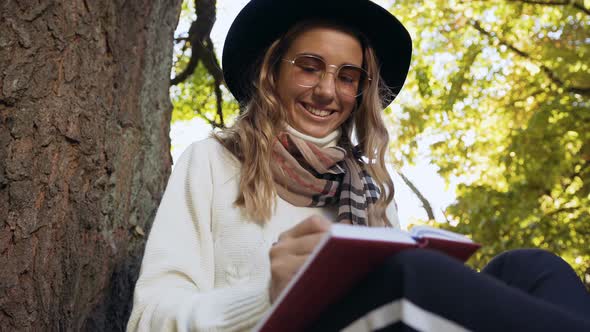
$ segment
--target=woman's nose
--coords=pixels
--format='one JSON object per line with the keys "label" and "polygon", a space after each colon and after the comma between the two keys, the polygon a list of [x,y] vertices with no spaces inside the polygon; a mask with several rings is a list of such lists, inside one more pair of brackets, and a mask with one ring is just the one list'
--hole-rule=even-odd
{"label": "woman's nose", "polygon": [[336,73],[327,71],[321,77],[319,82],[314,89],[314,93],[317,97],[321,98],[323,102],[327,102],[334,98],[336,93],[335,74]]}

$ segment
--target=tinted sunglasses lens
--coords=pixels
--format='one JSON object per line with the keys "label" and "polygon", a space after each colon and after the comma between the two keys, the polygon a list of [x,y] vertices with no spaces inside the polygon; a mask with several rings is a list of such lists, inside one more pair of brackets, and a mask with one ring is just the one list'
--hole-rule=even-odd
{"label": "tinted sunglasses lens", "polygon": [[299,56],[294,59],[295,70],[294,73],[294,77],[296,81],[299,85],[310,87],[317,85],[325,70],[325,63],[320,59],[315,57],[309,56]]}
{"label": "tinted sunglasses lens", "polygon": [[361,94],[366,88],[366,84],[368,75],[363,69],[355,66],[342,66],[339,70],[337,78],[337,87],[341,93],[347,96],[355,97]]}

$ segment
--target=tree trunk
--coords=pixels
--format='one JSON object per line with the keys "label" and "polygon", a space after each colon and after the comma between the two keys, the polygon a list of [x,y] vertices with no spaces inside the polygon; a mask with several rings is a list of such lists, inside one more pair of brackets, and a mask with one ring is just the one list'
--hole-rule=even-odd
{"label": "tree trunk", "polygon": [[131,299],[145,240],[170,171],[169,130],[171,107],[168,95],[173,34],[179,16],[181,0],[136,0],[132,1],[80,0],[1,0],[0,5],[0,330],[109,330],[123,330],[131,308]]}

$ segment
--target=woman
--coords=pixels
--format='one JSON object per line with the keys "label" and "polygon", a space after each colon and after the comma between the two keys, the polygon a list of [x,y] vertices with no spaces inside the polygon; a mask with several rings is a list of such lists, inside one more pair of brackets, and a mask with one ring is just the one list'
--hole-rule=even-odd
{"label": "woman", "polygon": [[[367,0],[252,0],[236,18],[227,36],[223,57],[223,68],[227,86],[242,105],[242,113],[234,126],[209,139],[195,143],[182,155],[171,177],[149,237],[139,279],[136,286],[133,310],[127,330],[233,331],[248,330],[255,325],[303,263],[333,221],[370,226],[398,225],[392,182],[385,169],[384,156],[389,138],[380,113],[400,90],[408,71],[411,53],[411,40],[405,28],[387,11]],[[416,326],[412,319],[373,311],[408,294],[412,303],[422,304],[415,291],[425,286],[417,285],[407,289],[394,282],[383,285],[384,275],[389,281],[421,268],[450,269],[468,280],[475,278],[474,289],[483,283],[461,264],[434,253],[400,254],[353,290],[348,298],[328,310],[313,328],[319,330],[339,330],[353,324],[351,328],[377,328],[385,316],[389,327]],[[480,326],[469,322],[462,328],[462,318],[452,311],[437,321],[441,326],[467,329]],[[434,316],[442,313],[434,307]]]}

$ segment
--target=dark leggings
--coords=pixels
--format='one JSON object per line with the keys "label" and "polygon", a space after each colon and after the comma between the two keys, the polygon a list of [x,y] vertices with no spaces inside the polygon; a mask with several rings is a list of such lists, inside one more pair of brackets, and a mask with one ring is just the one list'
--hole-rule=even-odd
{"label": "dark leggings", "polygon": [[546,251],[534,249],[521,249],[507,252],[496,257],[479,274],[465,266],[459,261],[434,251],[426,250],[408,250],[393,256],[356,286],[340,301],[325,311],[309,330],[314,331],[340,331],[361,318],[370,318],[377,322],[364,330],[391,331],[590,331],[590,295],[570,266],[559,257]]}

